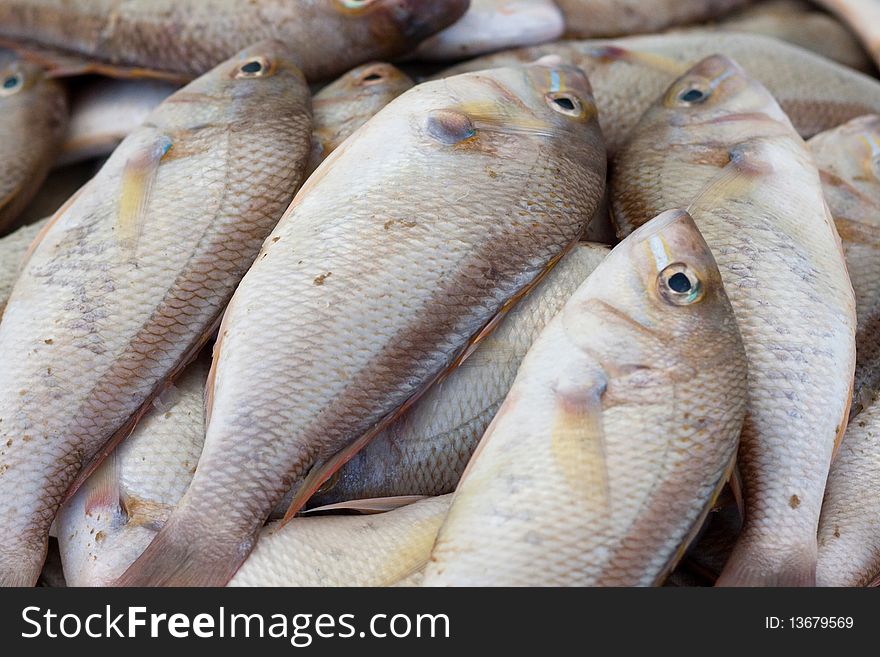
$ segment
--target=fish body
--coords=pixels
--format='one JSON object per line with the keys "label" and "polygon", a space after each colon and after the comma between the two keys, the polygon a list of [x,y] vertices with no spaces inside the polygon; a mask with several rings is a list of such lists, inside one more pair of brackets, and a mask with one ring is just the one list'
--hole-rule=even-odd
{"label": "fish body", "polygon": [[[39,236],[10,294],[0,327],[0,350],[4,355],[0,385],[0,522],[5,530],[0,542],[0,584],[33,584],[43,558],[48,529],[65,494],[87,466],[99,461],[129,430],[148,404],[197,352],[211,334],[235,288],[292,197],[302,177],[310,148],[311,120],[309,90],[286,45],[268,41],[249,48],[168,98],[121,144],[94,178],[62,208]],[[274,108],[270,115],[262,110],[268,103]]]}
{"label": "fish body", "polygon": [[25,61],[5,58],[0,61],[0,134],[2,138],[2,161],[0,165],[0,234],[10,227],[35,194],[51,168],[64,136],[68,118],[67,100],[63,90],[57,82],[47,78],[40,67]]}
{"label": "fish body", "polygon": [[190,488],[153,543],[118,583],[225,585],[247,556],[266,517],[294,483],[303,478],[289,512],[294,514],[331,474],[459,359],[492,320],[546,271],[578,237],[598,204],[604,187],[605,157],[588,83],[581,71],[568,67],[536,65],[467,75],[414,87],[383,109],[318,168],[298,194],[237,291],[221,325],[210,386],[205,447]]}
{"label": "fish body", "polygon": [[733,9],[747,4],[750,0],[555,0],[565,16],[566,37],[573,38],[608,37],[654,32],[673,26],[718,18]]}
{"label": "fish body", "polygon": [[423,585],[484,586],[630,586],[659,584],[672,569],[705,518],[732,469],[747,399],[747,367],[742,342],[713,257],[691,218],[681,210],[665,212],[620,243],[577,290],[532,345],[505,400],[469,464],[436,540]]}
{"label": "fish body", "polygon": [[441,495],[454,490],[474,450],[510,388],[519,365],[535,338],[577,288],[608,254],[609,249],[603,245],[580,243],[568,253],[536,287],[508,313],[495,331],[483,340],[469,357],[342,467],[337,474],[309,503],[314,506],[355,499],[405,495]]}
{"label": "fish body", "polygon": [[717,53],[732,58],[772,93],[801,135],[807,138],[864,114],[880,112],[880,81],[837,64],[804,49],[761,35],[716,33],[712,34],[672,34],[641,36],[609,40],[563,41],[546,45],[505,51],[476,59],[448,69],[440,76],[532,61],[547,55],[558,55],[565,62],[582,68],[589,76],[599,109],[600,121],[609,154],[615,153],[622,145],[641,116],[677,77],[704,58]]}
{"label": "fish body", "polygon": [[422,42],[414,53],[415,58],[428,61],[440,61],[461,59],[503,49],[537,44],[552,41],[562,36],[565,26],[563,15],[553,0],[471,0],[470,7],[463,17],[449,27]]}
{"label": "fish body", "polygon": [[373,62],[353,69],[319,91],[313,98],[314,129],[312,158],[308,169],[312,171],[347,138],[379,111],[394,99],[412,87],[414,83],[407,75],[391,64]]}
{"label": "fish body", "polygon": [[0,35],[11,41],[31,41],[40,46],[55,48],[112,66],[152,69],[192,77],[202,74],[251,44],[273,38],[288,43],[301,70],[310,81],[332,78],[365,61],[390,58],[404,53],[427,37],[456,21],[466,11],[469,0],[258,0],[247,2],[236,0],[93,0],[74,2],[65,0],[3,0],[0,4]]}
{"label": "fish body", "polygon": [[658,208],[690,206],[690,212],[714,253],[740,327],[749,361],[749,406],[741,440],[738,465],[744,483],[745,517],[743,532],[718,583],[748,585],[812,585],[815,575],[816,529],[824,486],[834,447],[846,424],[855,354],[855,304],[840,243],[826,204],[818,172],[810,152],[768,90],[727,57],[710,56],[675,81],[642,118],[627,146],[616,157],[611,188],[612,213],[621,235],[647,221]]}
{"label": "fish body", "polygon": [[28,248],[48,219],[39,222],[24,226],[5,236],[0,239],[0,318],[18,274],[21,265]]}

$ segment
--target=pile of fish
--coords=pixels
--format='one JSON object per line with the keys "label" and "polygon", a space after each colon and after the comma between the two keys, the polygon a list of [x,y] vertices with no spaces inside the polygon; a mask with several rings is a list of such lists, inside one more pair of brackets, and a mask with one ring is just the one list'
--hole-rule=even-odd
{"label": "pile of fish", "polygon": [[0,0],[0,586],[649,586],[865,586],[880,582],[880,84],[880,0],[347,0]]}

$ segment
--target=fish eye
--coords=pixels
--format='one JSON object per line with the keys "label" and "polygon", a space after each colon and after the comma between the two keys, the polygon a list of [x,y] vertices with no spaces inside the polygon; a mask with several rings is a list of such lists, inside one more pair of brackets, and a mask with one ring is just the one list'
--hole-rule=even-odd
{"label": "fish eye", "polygon": [[658,276],[658,287],[661,297],[669,303],[680,306],[689,305],[699,301],[703,296],[704,292],[702,284],[696,273],[686,265],[681,263],[674,263],[663,269]]}
{"label": "fish eye", "polygon": [[568,116],[579,117],[583,116],[584,112],[583,105],[578,97],[569,93],[560,92],[547,94],[545,98],[549,106],[555,111]]}
{"label": "fish eye", "polygon": [[271,74],[271,68],[268,61],[261,57],[255,57],[240,65],[235,76],[237,78],[254,78],[266,76]]}
{"label": "fish eye", "polygon": [[710,93],[693,86],[684,90],[678,97],[682,102],[689,104],[695,104],[703,102],[709,97]]}
{"label": "fish eye", "polygon": [[18,74],[13,73],[6,76],[2,81],[2,85],[0,85],[0,95],[11,95],[17,92],[22,87],[23,81],[22,77]]}

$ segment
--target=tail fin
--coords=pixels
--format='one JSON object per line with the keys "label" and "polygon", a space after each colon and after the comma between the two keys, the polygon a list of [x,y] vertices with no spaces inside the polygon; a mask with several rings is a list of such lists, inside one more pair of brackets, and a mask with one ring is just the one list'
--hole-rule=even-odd
{"label": "tail fin", "polygon": [[768,559],[752,554],[739,543],[716,581],[716,586],[727,587],[816,587],[816,573],[817,551],[815,546],[806,546],[778,563],[773,563]]}
{"label": "tail fin", "polygon": [[187,532],[172,518],[160,531],[150,545],[113,585],[120,587],[157,586],[168,587],[219,587],[227,584],[253,549],[255,538],[249,537],[237,545],[231,546],[226,543],[197,540],[191,532]]}

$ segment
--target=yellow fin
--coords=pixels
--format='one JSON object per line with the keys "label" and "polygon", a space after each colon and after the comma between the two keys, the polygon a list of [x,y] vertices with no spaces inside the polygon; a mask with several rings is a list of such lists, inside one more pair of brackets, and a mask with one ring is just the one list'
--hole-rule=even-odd
{"label": "yellow fin", "polygon": [[116,225],[117,239],[126,250],[134,252],[137,247],[146,217],[146,212],[160,163],[173,145],[169,137],[163,135],[156,138],[152,144],[140,151],[127,161],[122,176],[121,191]]}

